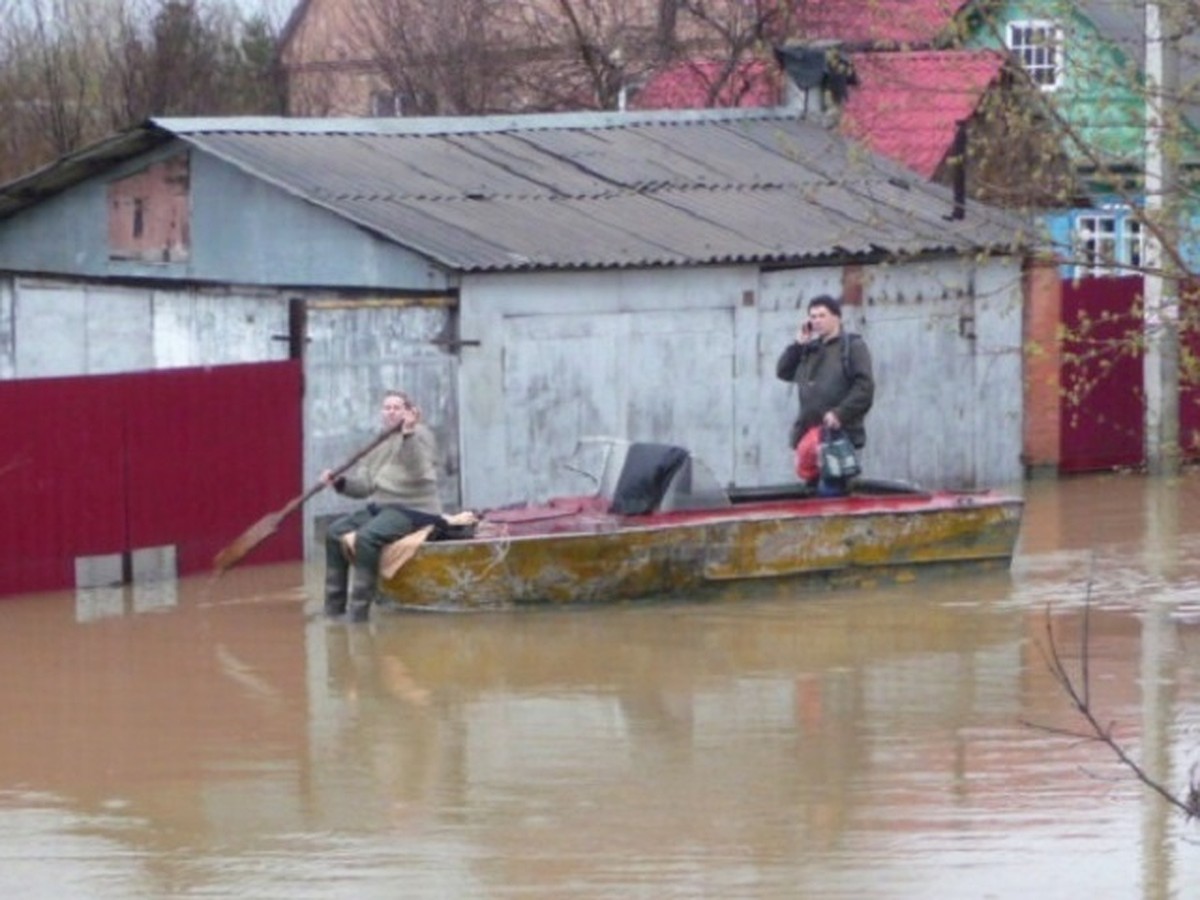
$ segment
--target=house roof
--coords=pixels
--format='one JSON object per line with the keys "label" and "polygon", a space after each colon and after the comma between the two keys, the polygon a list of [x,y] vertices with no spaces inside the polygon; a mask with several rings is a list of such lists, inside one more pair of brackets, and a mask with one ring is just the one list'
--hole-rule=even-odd
{"label": "house roof", "polygon": [[280,32],[276,45],[276,54],[278,58],[284,58],[299,28],[309,14],[313,0],[298,0]]}
{"label": "house roof", "polygon": [[[726,76],[727,63],[719,61],[694,60],[678,63],[656,71],[642,88],[635,95],[631,105],[641,110],[653,110],[698,108],[710,105],[724,108],[735,107],[765,107],[777,105],[779,94],[779,68],[763,60],[751,60],[740,63]],[[711,104],[707,100],[711,87],[725,79]]]}
{"label": "house roof", "polygon": [[1028,235],[1022,219],[973,203],[961,220],[949,220],[954,198],[944,188],[914,179],[905,169],[860,149],[791,111],[774,109],[572,114],[444,119],[157,119],[0,188],[0,219],[168,141],[178,140],[451,269],[460,272],[717,264],[799,264],[823,260],[1016,248]]}
{"label": "house roof", "polygon": [[928,47],[945,37],[958,11],[966,5],[966,0],[820,0],[820,2],[798,4],[794,34],[801,40],[833,40],[849,45],[887,45],[912,48]]}
{"label": "house roof", "polygon": [[[958,122],[969,118],[1005,66],[1005,55],[994,51],[898,51],[857,53],[850,56],[857,81],[843,105],[839,130],[880,154],[898,162],[927,179],[932,178],[953,144]],[[705,106],[710,84],[720,73],[716,63],[681,63],[657,73],[634,99],[639,109]],[[735,74],[732,87],[722,98],[739,106],[770,105],[779,91],[774,79],[778,70],[759,60],[743,64]]]}
{"label": "house roof", "polygon": [[991,51],[938,51],[916,52],[862,53],[852,57],[859,86],[851,91],[844,106],[841,131],[860,140],[876,152],[901,162],[926,178],[932,178],[952,146],[958,123],[972,116],[987,88],[995,82],[1005,65],[1005,55]]}

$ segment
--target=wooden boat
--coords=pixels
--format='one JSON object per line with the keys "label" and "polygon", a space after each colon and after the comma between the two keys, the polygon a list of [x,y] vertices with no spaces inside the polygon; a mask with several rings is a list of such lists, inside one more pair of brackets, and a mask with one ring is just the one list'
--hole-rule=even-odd
{"label": "wooden boat", "polygon": [[742,489],[721,487],[705,465],[681,448],[603,438],[580,443],[592,464],[567,466],[595,481],[594,492],[487,511],[470,539],[427,541],[395,574],[380,581],[384,595],[399,607],[459,611],[512,608],[532,604],[578,604],[669,596],[745,579],[804,578],[843,583],[906,575],[936,564],[1008,566],[1014,553],[1023,507],[1022,499],[992,491],[926,491],[904,482],[857,479],[847,497],[821,498],[801,484]]}

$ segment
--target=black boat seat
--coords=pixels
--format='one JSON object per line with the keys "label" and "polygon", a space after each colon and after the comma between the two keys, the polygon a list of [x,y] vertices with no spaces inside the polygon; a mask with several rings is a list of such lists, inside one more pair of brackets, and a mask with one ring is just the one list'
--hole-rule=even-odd
{"label": "black boat seat", "polygon": [[637,442],[630,445],[615,489],[610,512],[622,515],[644,515],[655,511],[661,502],[673,476],[689,458],[689,452],[683,448],[673,445]]}

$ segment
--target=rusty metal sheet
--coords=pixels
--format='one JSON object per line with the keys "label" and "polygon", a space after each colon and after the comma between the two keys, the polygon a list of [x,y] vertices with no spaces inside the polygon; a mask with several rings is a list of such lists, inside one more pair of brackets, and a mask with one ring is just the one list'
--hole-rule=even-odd
{"label": "rusty metal sheet", "polygon": [[719,546],[711,546],[704,574],[711,580],[731,580],[754,577],[770,577],[831,570],[1011,557],[1021,516],[1016,506],[988,506],[857,516],[796,517],[777,520],[735,523],[728,527]]}

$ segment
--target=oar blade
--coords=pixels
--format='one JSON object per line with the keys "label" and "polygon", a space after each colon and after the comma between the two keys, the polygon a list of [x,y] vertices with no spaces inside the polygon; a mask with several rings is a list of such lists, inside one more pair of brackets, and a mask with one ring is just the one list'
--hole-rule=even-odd
{"label": "oar blade", "polygon": [[276,511],[266,515],[255,523],[230,544],[217,553],[213,562],[214,571],[219,575],[237,563],[277,530],[282,516],[280,512]]}
{"label": "oar blade", "polygon": [[330,472],[302,494],[294,498],[284,507],[265,516],[248,529],[232,543],[216,554],[213,565],[217,576],[238,562],[276,531],[281,521],[315,494],[332,483],[332,479],[346,471],[391,436],[401,431],[404,426],[403,422],[381,432],[336,469]]}

